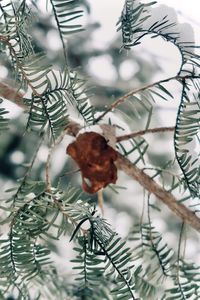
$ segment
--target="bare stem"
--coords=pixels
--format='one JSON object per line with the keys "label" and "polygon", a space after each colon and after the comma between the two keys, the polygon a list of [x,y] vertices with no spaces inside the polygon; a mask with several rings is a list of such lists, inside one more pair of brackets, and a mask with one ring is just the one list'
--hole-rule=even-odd
{"label": "bare stem", "polygon": [[53,150],[54,149],[50,148],[47,159],[46,163],[45,172],[46,183],[47,187],[46,188],[47,192],[50,192],[51,190],[51,185],[50,170],[50,165],[52,153]]}
{"label": "bare stem", "polygon": [[172,133],[175,129],[175,127],[174,126],[170,127],[163,127],[155,128],[144,130],[139,131],[124,135],[123,135],[116,137],[117,142],[119,142],[130,139],[131,138],[137,137],[143,135],[151,133],[169,132],[172,131]]}

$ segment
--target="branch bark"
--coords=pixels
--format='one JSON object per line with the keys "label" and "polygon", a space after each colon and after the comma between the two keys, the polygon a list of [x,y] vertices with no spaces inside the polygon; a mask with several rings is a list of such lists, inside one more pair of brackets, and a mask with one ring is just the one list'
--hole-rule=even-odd
{"label": "branch bark", "polygon": [[[150,193],[154,194],[160,201],[167,205],[169,209],[173,212],[187,224],[188,224],[194,229],[200,232],[200,219],[191,211],[187,207],[181,203],[169,192],[168,192],[158,184],[149,176],[136,166],[131,163],[127,158],[118,153],[118,158],[116,162],[117,168],[122,171],[135,180]],[[0,83],[0,95],[6,99],[11,101],[18,105],[22,108],[27,109],[23,102],[23,94],[17,90],[14,89],[3,83]],[[73,129],[75,126],[75,131],[77,131],[79,125],[73,122],[72,127]],[[148,133],[147,131],[142,131],[140,132],[133,133],[138,135]],[[67,132],[70,134],[76,135],[76,133],[70,132],[74,130],[71,129]],[[158,132],[157,128],[149,131],[150,132]],[[170,127],[170,130],[174,130],[174,128]],[[117,137],[120,138],[122,142],[122,137]],[[69,128],[71,126],[69,123]],[[161,131],[160,127],[159,131]]]}
{"label": "branch bark", "polygon": [[131,138],[137,137],[143,135],[151,133],[169,132],[172,131],[172,133],[175,129],[175,127],[173,126],[171,127],[161,127],[155,128],[144,130],[139,131],[135,132],[125,135],[118,136],[116,137],[116,141],[119,142],[130,139]]}
{"label": "branch bark", "polygon": [[11,87],[4,83],[0,83],[0,96],[6,99],[11,101],[23,109],[25,109],[27,108],[24,103],[23,100],[23,94],[18,90],[12,87]]}
{"label": "branch bark", "polygon": [[119,153],[119,157],[116,163],[118,169],[122,170],[123,171],[129,176],[135,180],[149,192],[153,194],[166,205],[167,205],[170,210],[172,211],[186,223],[188,224],[195,229],[200,232],[200,219],[191,211],[184,205],[177,200],[170,192],[168,192],[158,184],[149,176],[136,166],[131,163],[126,157],[124,157],[120,154]]}

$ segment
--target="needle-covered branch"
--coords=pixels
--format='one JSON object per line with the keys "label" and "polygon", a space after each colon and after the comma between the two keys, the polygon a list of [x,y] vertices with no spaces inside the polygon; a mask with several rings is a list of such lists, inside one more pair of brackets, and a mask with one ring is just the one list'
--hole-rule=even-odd
{"label": "needle-covered branch", "polygon": [[[128,159],[124,157],[120,154],[119,154],[118,158],[116,162],[117,169],[124,171],[125,173],[136,181],[144,188],[150,193],[154,195],[162,202],[183,221],[188,224],[194,229],[200,232],[200,219],[191,211],[187,207],[181,203],[169,192],[168,192],[143,171],[136,166],[131,163]],[[6,85],[2,84],[0,85],[6,88],[0,90],[0,96],[1,96],[15,103],[21,107],[25,108],[23,101],[23,97],[22,93]],[[144,131],[137,132],[130,135],[129,138],[147,133],[150,133],[166,131],[173,131],[174,127],[163,128],[163,129],[159,128],[151,129]],[[68,134],[76,135],[77,131],[78,131],[79,125],[74,122],[71,124],[69,124],[69,129]],[[127,136],[122,136],[117,138],[117,141],[121,141],[127,139]],[[73,133],[71,128],[75,128],[76,133]]]}
{"label": "needle-covered branch", "polygon": [[175,80],[181,82],[185,81],[187,79],[195,79],[200,78],[200,76],[190,75],[183,76],[179,75],[175,75],[177,76],[174,76],[161,80],[155,82],[141,87],[136,89],[132,90],[126,94],[122,96],[116,100],[95,120],[95,123],[97,123],[108,113],[114,109],[119,105],[123,103],[128,100],[131,96],[149,89],[157,85],[159,85],[165,83],[170,82],[173,80]]}
{"label": "needle-covered branch", "polygon": [[126,158],[119,154],[119,156],[117,162],[116,161],[117,168],[123,171],[130,177],[137,181],[140,185],[150,193],[154,195],[161,201],[172,211],[179,217],[187,224],[188,224],[195,229],[200,232],[200,218],[199,218],[191,211],[185,206],[181,203],[169,192],[164,189],[142,170],[138,168],[138,167],[134,165]]}

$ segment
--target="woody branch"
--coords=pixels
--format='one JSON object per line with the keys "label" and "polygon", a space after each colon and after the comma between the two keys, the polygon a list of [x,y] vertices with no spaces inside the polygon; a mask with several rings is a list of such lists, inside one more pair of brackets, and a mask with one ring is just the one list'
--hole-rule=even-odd
{"label": "woody branch", "polygon": [[183,82],[187,79],[193,79],[198,78],[199,80],[200,76],[198,75],[188,75],[184,76],[178,75],[174,75],[176,76],[169,77],[165,79],[146,85],[136,89],[132,90],[126,94],[122,96],[113,102],[100,116],[96,119],[94,123],[98,123],[106,114],[113,110],[118,106],[124,103],[125,102],[132,96],[139,93],[161,84],[169,82],[173,80],[175,80],[182,83]]}
{"label": "woody branch", "polygon": [[[129,160],[118,153],[118,158],[116,164],[118,169],[122,170],[129,176],[135,180],[150,193],[153,194],[162,202],[173,212],[187,224],[188,224],[194,229],[200,232],[200,218],[199,218],[183,204],[177,201],[177,200],[171,193],[167,191],[157,183],[149,176],[143,171],[129,161]],[[23,101],[23,93],[2,83],[0,85],[0,96],[4,98],[13,102],[19,106],[24,109],[26,108]],[[121,141],[132,137],[137,136],[140,134],[159,132],[163,129],[159,128],[160,129],[152,129],[145,132],[145,131],[134,133],[131,136],[119,137]],[[68,134],[76,135],[79,125],[73,122],[69,126]],[[172,131],[175,129],[172,127],[164,129],[162,131]],[[115,103],[121,102],[121,99],[115,101]],[[145,87],[148,88],[148,86]]]}

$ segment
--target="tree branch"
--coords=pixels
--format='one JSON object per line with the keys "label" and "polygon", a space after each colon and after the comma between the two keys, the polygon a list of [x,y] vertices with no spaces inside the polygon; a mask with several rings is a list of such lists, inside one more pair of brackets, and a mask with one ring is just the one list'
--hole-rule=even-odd
{"label": "tree branch", "polygon": [[[21,108],[25,110],[29,109],[28,108],[25,104],[23,98],[24,94],[18,90],[12,87],[11,87],[4,83],[0,83],[0,97],[2,97],[12,102]],[[69,119],[70,121],[67,126],[66,133],[73,136],[76,136],[78,132],[81,128],[80,124],[77,123]]]}
{"label": "tree branch", "polygon": [[6,99],[11,101],[23,109],[27,109],[27,106],[24,104],[23,99],[23,95],[20,91],[16,89],[11,87],[4,83],[0,83],[0,96]]}
{"label": "tree branch", "polygon": [[[158,184],[149,176],[136,166],[131,163],[128,159],[120,154],[118,154],[118,158],[116,164],[118,169],[123,171],[129,176],[135,180],[143,187],[149,192],[153,194],[161,201],[173,212],[179,217],[187,224],[188,224],[193,228],[199,232],[200,232],[200,219],[191,211],[185,206],[181,203],[169,192],[168,192]],[[13,102],[22,108],[26,108],[23,102],[23,94],[17,90],[8,86],[2,82],[0,85],[0,96],[1,96]],[[159,132],[162,130],[159,128],[154,128],[156,129],[151,129],[147,131],[141,131],[133,134],[139,135],[151,132]],[[76,123],[73,122],[72,127],[78,128]],[[118,137],[120,141],[125,140],[121,137]],[[169,126],[170,130],[174,130],[174,128]],[[71,128],[68,133],[71,134]]]}
{"label": "tree branch", "polygon": [[148,129],[135,132],[125,135],[118,136],[116,137],[116,141],[119,142],[130,139],[131,138],[132,138],[143,135],[151,133],[155,133],[166,132],[172,131],[172,133],[175,129],[175,127],[173,126],[171,127],[163,127]]}
{"label": "tree branch", "polygon": [[149,176],[136,166],[131,163],[126,157],[124,157],[120,154],[119,153],[119,157],[116,163],[118,169],[124,171],[127,175],[135,180],[149,192],[154,195],[166,205],[167,205],[170,210],[172,211],[186,223],[188,224],[195,229],[200,232],[200,219],[191,211],[185,206],[182,203],[178,202],[176,198],[169,192],[168,192],[158,184]]}
{"label": "tree branch", "polygon": [[174,76],[149,84],[137,89],[131,91],[119,98],[115,101],[96,119],[94,123],[98,123],[107,113],[111,111],[119,105],[125,102],[129,97],[133,96],[133,95],[146,90],[155,86],[156,85],[168,82],[172,80],[182,81],[186,79],[189,79],[200,78],[200,76],[190,75],[183,76],[177,75],[175,76]]}

